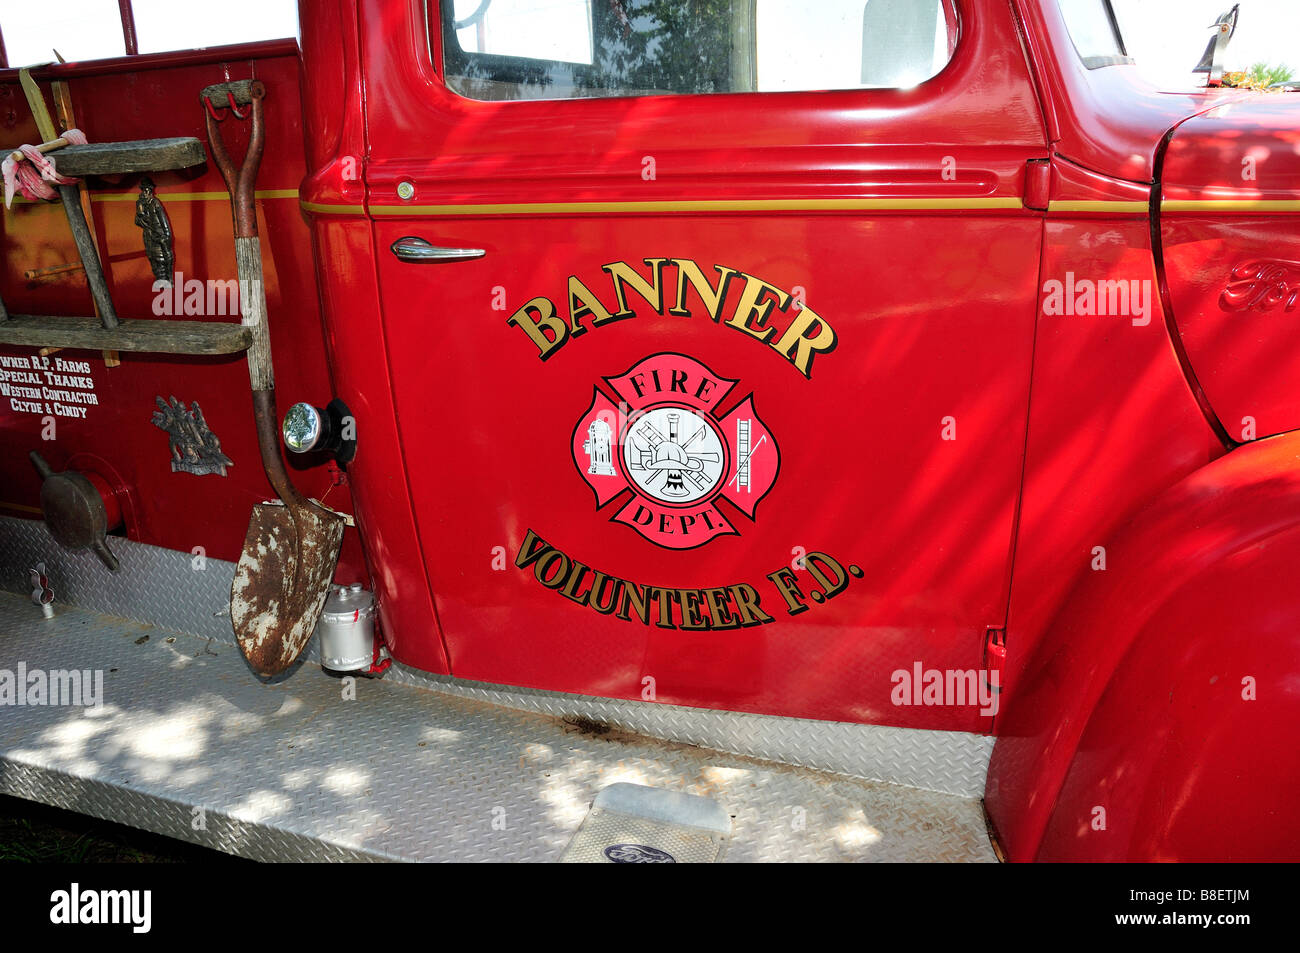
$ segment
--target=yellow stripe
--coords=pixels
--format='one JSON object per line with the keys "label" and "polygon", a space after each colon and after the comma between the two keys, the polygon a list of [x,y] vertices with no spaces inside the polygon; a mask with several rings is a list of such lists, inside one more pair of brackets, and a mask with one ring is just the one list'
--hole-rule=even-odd
{"label": "yellow stripe", "polygon": [[13,205],[25,205],[38,208],[42,207],[56,209],[62,213],[63,207],[57,198],[53,200],[29,199],[21,195],[15,194],[12,200]]}
{"label": "yellow stripe", "polygon": [[1111,213],[1144,214],[1148,211],[1149,203],[1141,201],[1070,201],[1054,200],[1049,202],[1048,212],[1104,212]]}
{"label": "yellow stripe", "polygon": [[449,205],[372,205],[369,210],[375,215],[424,215],[457,216],[511,214],[654,213],[726,212],[735,211],[794,211],[973,210],[1022,209],[1024,203],[1018,198],[970,198],[966,199],[822,199],[758,200],[716,200],[491,204]]}
{"label": "yellow stripe", "polygon": [[1161,210],[1169,212],[1192,212],[1197,211],[1220,212],[1300,212],[1300,200],[1163,200]]}
{"label": "yellow stripe", "polygon": [[324,214],[359,215],[365,215],[365,208],[360,205],[330,204],[301,201],[299,206],[306,211]]}
{"label": "yellow stripe", "polygon": [[[209,191],[211,192],[169,193],[158,193],[158,197],[166,203],[194,201],[229,201],[231,195],[226,191]],[[96,202],[135,202],[138,198],[138,192],[126,193],[94,193],[91,199]],[[255,190],[255,198],[262,199],[298,198],[298,189],[275,189],[273,190]]]}
{"label": "yellow stripe", "polygon": [[38,507],[0,501],[0,508],[4,508],[24,512],[43,515],[43,511]]}

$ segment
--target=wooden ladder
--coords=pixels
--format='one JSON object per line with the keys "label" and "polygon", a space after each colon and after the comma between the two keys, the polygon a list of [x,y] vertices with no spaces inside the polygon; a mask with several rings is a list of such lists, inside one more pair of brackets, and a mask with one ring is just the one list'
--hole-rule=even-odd
{"label": "wooden ladder", "polygon": [[[252,330],[241,323],[182,320],[124,320],[116,313],[95,242],[80,201],[77,185],[57,186],[99,317],[75,317],[11,314],[0,299],[0,344],[42,347],[185,354],[228,354],[246,351],[252,342]],[[67,146],[58,151],[58,170],[61,175],[77,177],[176,170],[204,163],[207,157],[201,140],[191,137],[182,137]]]}

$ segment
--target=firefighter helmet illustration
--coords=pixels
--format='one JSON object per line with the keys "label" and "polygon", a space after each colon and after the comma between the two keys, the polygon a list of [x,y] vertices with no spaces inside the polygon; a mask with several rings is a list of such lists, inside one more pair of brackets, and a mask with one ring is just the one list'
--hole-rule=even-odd
{"label": "firefighter helmet illustration", "polygon": [[648,356],[620,375],[603,379],[610,393],[596,386],[592,402],[573,433],[573,458],[579,473],[594,492],[598,510],[617,500],[610,519],[632,528],[653,543],[671,549],[696,548],[721,535],[739,535],[733,520],[736,510],[753,521],[758,504],[776,482],[780,459],[776,441],[756,413],[752,394],[723,414],[719,411],[738,381],[720,377],[699,361],[676,352]]}

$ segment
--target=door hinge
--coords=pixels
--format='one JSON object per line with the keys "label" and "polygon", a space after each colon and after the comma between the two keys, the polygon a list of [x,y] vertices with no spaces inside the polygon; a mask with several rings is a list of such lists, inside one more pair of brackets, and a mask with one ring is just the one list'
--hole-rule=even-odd
{"label": "door hinge", "polygon": [[1032,159],[1026,161],[1023,204],[1028,208],[1045,211],[1048,207],[1051,187],[1051,164],[1050,159]]}
{"label": "door hinge", "polygon": [[1007,651],[1006,644],[1006,629],[990,628],[986,631],[981,678],[983,689],[981,703],[988,701],[981,709],[981,714],[990,719],[990,726],[1001,706],[1003,686],[1003,676]]}

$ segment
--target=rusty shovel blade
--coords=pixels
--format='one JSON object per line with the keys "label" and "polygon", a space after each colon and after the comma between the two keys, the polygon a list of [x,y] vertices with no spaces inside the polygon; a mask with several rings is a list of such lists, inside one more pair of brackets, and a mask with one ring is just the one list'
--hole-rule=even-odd
{"label": "rusty shovel blade", "polygon": [[254,506],[245,541],[236,569],[231,594],[231,619],[239,647],[251,667],[261,676],[274,676],[292,666],[307,645],[322,610],[337,563],[345,525],[343,517],[310,503],[282,505],[263,503]]}

